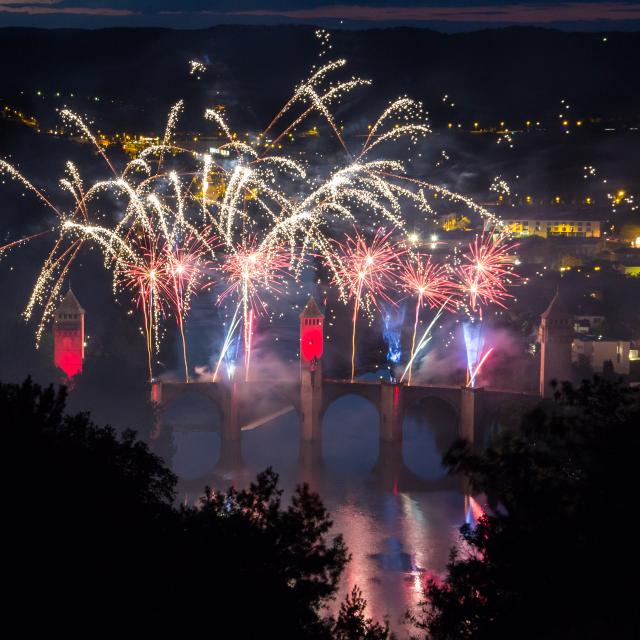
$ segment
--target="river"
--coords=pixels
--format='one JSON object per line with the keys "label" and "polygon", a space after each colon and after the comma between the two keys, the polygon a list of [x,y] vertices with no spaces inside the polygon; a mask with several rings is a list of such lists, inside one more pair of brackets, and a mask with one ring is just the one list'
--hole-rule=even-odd
{"label": "river", "polygon": [[424,583],[429,576],[443,573],[451,547],[458,541],[458,529],[469,515],[459,481],[448,477],[441,465],[441,453],[455,433],[455,417],[438,411],[425,412],[418,407],[404,419],[402,446],[380,444],[378,437],[378,417],[376,409],[365,400],[356,396],[345,396],[333,403],[324,415],[322,444],[310,447],[300,445],[297,415],[292,411],[252,430],[243,432],[241,452],[231,465],[221,466],[219,435],[205,429],[211,426],[210,405],[186,399],[166,418],[177,428],[188,424],[188,431],[175,431],[173,468],[180,478],[180,498],[189,504],[197,501],[205,484],[222,490],[232,484],[245,487],[258,472],[270,466],[279,474],[286,499],[297,484],[304,481],[320,494],[334,521],[333,532],[343,534],[352,557],[344,573],[341,585],[341,596],[355,584],[361,588],[368,602],[368,613],[379,619],[388,616],[394,630],[402,636],[409,633],[403,625],[404,612],[414,611],[421,598]]}

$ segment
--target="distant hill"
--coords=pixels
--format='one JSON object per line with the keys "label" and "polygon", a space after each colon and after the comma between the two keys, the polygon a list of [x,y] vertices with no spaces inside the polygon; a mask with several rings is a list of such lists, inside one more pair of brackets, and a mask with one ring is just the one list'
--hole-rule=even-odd
{"label": "distant hill", "polygon": [[[640,33],[599,34],[563,32],[536,28],[509,28],[448,35],[424,29],[398,28],[361,31],[334,31],[332,54],[350,59],[347,72],[374,79],[375,88],[361,93],[368,106],[377,108],[390,98],[406,93],[423,100],[437,122],[448,118],[513,122],[557,118],[561,98],[570,102],[574,116],[632,120],[640,116],[640,83],[636,82],[640,58]],[[197,108],[214,100],[240,108],[249,127],[255,119],[261,125],[318,59],[319,46],[310,26],[220,26],[203,30],[131,29],[75,30],[0,29],[0,98],[7,100],[33,91],[82,93],[117,98],[122,118],[137,119],[135,106],[143,109],[185,98]],[[199,83],[188,74],[187,61],[193,58],[206,61],[210,68]],[[456,108],[449,107],[441,99],[447,93]]]}

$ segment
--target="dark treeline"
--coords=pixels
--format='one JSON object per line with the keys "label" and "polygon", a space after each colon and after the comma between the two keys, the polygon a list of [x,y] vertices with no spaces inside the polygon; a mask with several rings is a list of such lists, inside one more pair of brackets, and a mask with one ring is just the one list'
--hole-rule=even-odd
{"label": "dark treeline", "polygon": [[473,489],[485,494],[490,510],[475,527],[463,527],[464,546],[452,552],[445,581],[428,584],[421,625],[434,640],[472,639],[569,640],[640,638],[640,623],[637,616],[638,569],[637,554],[630,531],[637,494],[635,483],[640,437],[640,407],[638,394],[615,381],[597,378],[576,388],[566,384],[556,391],[556,402],[541,406],[525,417],[518,431],[501,434],[484,452],[476,453],[464,442],[457,443],[444,457],[449,470],[466,475]]}
{"label": "dark treeline", "polygon": [[[68,637],[164,637],[307,638],[382,640],[390,637],[389,627],[366,618],[363,595],[355,588],[333,617],[327,611],[349,556],[341,537],[330,535],[331,520],[319,497],[301,485],[285,506],[275,473],[267,469],[246,490],[206,491],[198,508],[175,506],[176,478],[131,430],[118,436],[111,428],[95,426],[87,414],[65,415],[66,390],[43,389],[28,380],[21,385],[0,384],[5,484],[5,562],[6,623],[20,630],[20,637],[34,637],[41,632]],[[475,452],[467,443],[459,442],[444,456],[450,471],[466,475],[472,488],[485,497],[489,508],[476,527],[462,527],[462,545],[453,550],[445,577],[428,583],[421,611],[411,613],[417,635],[434,640],[633,638],[640,632],[635,612],[637,565],[630,529],[635,503],[635,467],[640,443],[638,394],[614,381],[596,379],[577,388],[565,385],[554,398],[527,415],[518,430],[501,433],[484,452]]]}
{"label": "dark treeline", "polygon": [[199,509],[174,505],[176,478],[131,430],[119,436],[111,429],[94,425],[87,414],[65,415],[66,390],[43,389],[28,380],[21,385],[0,385],[5,480],[8,503],[5,515],[5,555],[3,565],[6,623],[23,637],[37,637],[42,633],[63,637],[186,638],[199,636],[247,638],[385,638],[388,629],[365,618],[363,599],[356,588],[343,603],[336,617],[329,616],[324,606],[335,594],[340,576],[349,557],[341,536],[329,537],[331,521],[319,497],[304,486],[298,487],[288,506],[282,505],[277,475],[267,469],[247,490],[229,489],[225,494],[206,490]]}
{"label": "dark treeline", "polygon": [[[288,96],[292,88],[318,59],[319,44],[314,37],[314,26],[220,26],[199,30],[144,29],[50,30],[15,28],[0,29],[0,56],[3,75],[0,99],[22,96],[23,106],[37,109],[43,102],[36,89],[50,95],[60,91],[68,104],[72,92],[79,98],[101,96],[102,103],[84,103],[92,110],[103,107],[116,114],[121,126],[160,127],[168,105],[180,98],[196,104],[198,112],[215,101],[242,109],[246,126],[262,125]],[[396,28],[333,32],[333,55],[350,59],[349,72],[372,78],[377,89],[366,94],[366,101],[375,111],[385,105],[389,98],[407,93],[424,101],[437,120],[444,122],[451,117],[496,124],[501,120],[557,120],[561,98],[573,105],[569,116],[637,119],[640,106],[640,89],[633,80],[640,58],[640,33],[601,34],[595,33],[569,33],[548,29],[518,27],[448,35],[427,29]],[[210,67],[199,83],[188,74],[187,60],[200,59]],[[31,104],[23,103],[30,96]]]}

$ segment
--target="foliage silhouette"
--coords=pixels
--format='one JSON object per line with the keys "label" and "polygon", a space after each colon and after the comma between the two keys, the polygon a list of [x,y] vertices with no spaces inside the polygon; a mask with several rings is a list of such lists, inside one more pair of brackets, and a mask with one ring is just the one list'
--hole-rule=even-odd
{"label": "foliage silhouette", "polygon": [[319,497],[305,485],[298,487],[285,507],[275,472],[266,469],[247,489],[218,492],[206,489],[199,507],[175,507],[176,478],[131,430],[119,436],[112,429],[94,425],[87,414],[65,415],[66,389],[43,389],[28,379],[22,385],[0,384],[0,413],[3,425],[7,547],[3,576],[8,597],[6,625],[19,627],[24,638],[44,633],[68,637],[187,638],[208,634],[238,638],[328,638],[380,640],[388,636],[388,629],[364,617],[364,602],[356,591],[346,601],[336,619],[327,614],[326,606],[334,597],[349,554],[340,536],[329,537],[332,522]]}
{"label": "foliage silhouette", "polygon": [[366,616],[366,602],[359,587],[354,586],[351,592],[341,604],[339,614],[335,622],[333,632],[335,640],[384,640],[390,636],[388,620],[383,625],[376,622]]}
{"label": "foliage silhouette", "polygon": [[462,548],[452,551],[445,581],[428,583],[419,626],[430,639],[489,639],[622,638],[639,637],[634,590],[625,589],[629,578],[637,575],[634,549],[628,546],[623,526],[629,522],[636,496],[635,479],[640,437],[640,409],[636,392],[616,382],[595,378],[576,388],[565,382],[553,403],[542,405],[525,417],[518,432],[504,432],[485,452],[475,453],[467,442],[457,442],[444,458],[449,470],[465,474],[474,490],[484,493],[490,509],[474,527],[462,527]]}

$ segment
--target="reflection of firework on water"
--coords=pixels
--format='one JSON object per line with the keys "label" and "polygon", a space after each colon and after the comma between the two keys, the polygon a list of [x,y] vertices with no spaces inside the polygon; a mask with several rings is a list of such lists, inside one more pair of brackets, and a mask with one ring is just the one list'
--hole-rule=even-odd
{"label": "reflection of firework on water", "polygon": [[[108,178],[86,186],[77,167],[69,162],[60,186],[72,199],[71,207],[59,206],[7,162],[0,160],[0,171],[23,185],[56,215],[55,243],[44,261],[24,313],[26,320],[42,309],[35,337],[38,344],[61,294],[63,282],[84,245],[98,246],[104,256],[104,265],[114,275],[114,291],[134,290],[143,316],[150,368],[153,353],[159,349],[163,318],[173,313],[181,334],[186,377],[188,373],[184,324],[191,296],[211,269],[219,269],[226,286],[218,300],[232,296],[239,304],[247,371],[255,319],[269,310],[263,294],[278,292],[288,278],[297,278],[309,253],[322,256],[344,301],[353,299],[352,378],[355,374],[355,327],[361,305],[370,312],[379,300],[389,300],[386,291],[399,254],[390,243],[390,234],[378,230],[370,244],[358,233],[341,244],[330,241],[330,231],[337,224],[356,221],[361,229],[392,226],[402,233],[407,212],[432,218],[436,201],[453,200],[498,225],[490,213],[463,196],[406,174],[403,159],[383,157],[384,144],[407,140],[414,145],[429,132],[421,104],[405,96],[392,102],[371,125],[360,149],[350,149],[332,110],[349,92],[370,82],[360,78],[332,79],[347,64],[343,59],[319,65],[296,89],[262,134],[240,140],[218,109],[206,110],[205,119],[216,127],[224,139],[213,155],[196,153],[174,144],[174,134],[183,105],[180,100],[170,111],[164,134],[137,150],[138,156],[118,171],[81,117],[65,109],[60,113],[68,128],[77,129],[82,139],[90,142],[108,169]],[[343,163],[328,162],[314,152],[304,163],[281,150],[312,117],[314,131],[323,122],[344,153]],[[498,301],[505,298],[495,266],[492,278],[480,277],[468,286],[483,289],[472,294],[472,306],[490,296]],[[41,236],[36,234],[1,246],[0,253]],[[189,67],[196,76],[204,69],[194,60]],[[472,277],[468,266],[460,267],[461,279]],[[176,171],[163,168],[169,161]],[[214,235],[220,243],[219,252],[213,241]]]}
{"label": "reflection of firework on water", "polygon": [[355,343],[357,318],[361,305],[369,310],[373,307],[378,307],[381,300],[395,305],[387,293],[388,288],[398,267],[398,260],[403,251],[395,249],[389,241],[393,231],[386,232],[383,228],[379,228],[369,243],[355,228],[353,236],[347,235],[344,243],[334,242],[336,248],[333,266],[335,273],[334,281],[345,287],[347,299],[353,299],[351,381],[355,376]]}
{"label": "reflection of firework on water", "polygon": [[[456,283],[452,280],[450,267],[444,264],[436,264],[431,261],[431,256],[418,254],[409,257],[402,262],[399,277],[401,287],[409,295],[416,298],[416,305],[410,355],[410,364],[414,358],[418,322],[421,308],[427,305],[431,308],[449,305],[456,291]],[[411,384],[412,368],[411,363],[408,370],[408,383]]]}
{"label": "reflection of firework on water", "polygon": [[512,274],[512,261],[509,254],[517,245],[510,242],[506,234],[492,230],[476,237],[473,243],[469,243],[467,252],[463,254],[463,262],[457,269],[460,289],[467,300],[470,311],[482,315],[482,307],[492,304],[496,304],[501,307],[505,306],[504,301],[512,297],[507,291],[507,287],[511,282]]}

